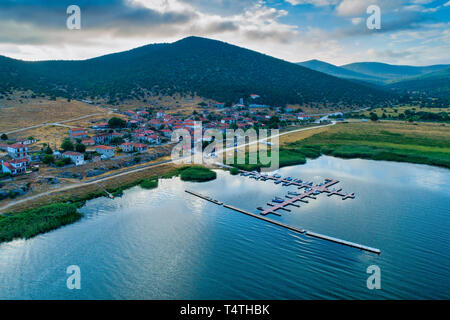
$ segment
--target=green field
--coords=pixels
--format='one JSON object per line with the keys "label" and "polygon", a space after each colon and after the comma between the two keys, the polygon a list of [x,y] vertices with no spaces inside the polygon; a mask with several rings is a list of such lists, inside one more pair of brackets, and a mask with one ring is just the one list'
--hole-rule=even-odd
{"label": "green field", "polygon": [[392,122],[385,122],[349,123],[338,124],[325,131],[299,141],[286,144],[285,149],[302,150],[306,147],[318,149],[323,154],[344,158],[359,158],[406,162],[434,165],[450,168],[450,126],[442,124],[414,124],[390,121]]}
{"label": "green field", "polygon": [[[328,127],[320,132],[303,138],[299,137],[297,142],[295,138],[298,133],[282,137],[280,151],[280,167],[303,164],[309,159],[314,159],[323,154],[343,158],[358,158],[404,162],[433,165],[450,168],[450,126],[446,124],[432,123],[411,123],[395,121],[385,121],[381,122],[362,122],[340,123],[334,126]],[[233,164],[237,168],[249,171],[258,170],[264,166],[259,162],[255,164],[249,164],[247,153],[246,164]]]}

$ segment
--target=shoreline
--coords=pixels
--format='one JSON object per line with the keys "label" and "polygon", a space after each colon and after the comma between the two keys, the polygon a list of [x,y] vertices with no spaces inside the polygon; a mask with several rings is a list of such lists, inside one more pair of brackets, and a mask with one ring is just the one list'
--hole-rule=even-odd
{"label": "shoreline", "polygon": [[[78,209],[84,206],[87,201],[98,198],[111,196],[116,197],[122,196],[123,192],[136,186],[140,185],[144,182],[153,181],[158,181],[161,179],[170,179],[181,175],[184,170],[195,166],[192,165],[188,166],[180,166],[176,167],[168,166],[163,168],[158,175],[152,174],[146,174],[129,182],[120,183],[114,187],[105,187],[104,189],[93,192],[86,191],[75,197],[71,196],[71,190],[67,190],[68,195],[59,195],[53,199],[48,199],[45,204],[40,204],[32,205],[23,210],[3,213],[0,217],[0,226],[10,217],[20,217],[23,219],[30,219],[26,216],[39,213],[44,215],[55,210],[64,212],[74,207]],[[49,222],[49,227],[43,229],[39,226],[38,230],[30,234],[30,229],[34,229],[37,227],[33,224],[24,226],[22,235],[6,240],[0,239],[0,244],[19,239],[30,239],[40,234],[44,234],[62,227],[76,222],[82,219],[84,215],[75,210],[70,210],[69,220],[67,215],[61,215],[59,220],[56,218]],[[344,159],[363,159],[358,157],[348,158],[336,157],[331,155],[321,154],[315,158],[306,158],[312,160],[324,156],[329,156]],[[305,164],[305,162],[295,164],[291,163],[283,165],[280,164],[280,168]],[[364,159],[362,160],[382,161],[402,163],[397,161],[377,159]],[[217,169],[228,171],[232,174],[232,169],[221,167],[217,167]],[[194,178],[190,181],[200,183],[203,181]],[[408,162],[412,164],[423,165],[428,165],[414,163]],[[42,224],[42,220],[35,223]],[[83,185],[76,188],[83,188]]]}

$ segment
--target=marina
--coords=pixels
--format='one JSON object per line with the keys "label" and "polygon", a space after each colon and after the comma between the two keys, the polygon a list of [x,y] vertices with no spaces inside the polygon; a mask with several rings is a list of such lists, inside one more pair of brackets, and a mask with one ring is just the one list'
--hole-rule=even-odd
{"label": "marina", "polygon": [[[295,232],[301,234],[311,237],[328,241],[369,252],[377,254],[381,254],[381,250],[379,249],[367,246],[344,240],[329,236],[324,235],[310,231],[288,225],[265,217],[264,216],[255,214],[240,208],[235,207],[210,198],[210,197],[202,195],[198,193],[187,190],[185,192],[218,205],[232,210],[236,212],[242,213],[246,215],[272,224]],[[277,210],[282,209],[287,211],[291,211],[283,207],[272,205],[271,209],[278,207]],[[274,211],[271,213],[278,216],[282,216]],[[294,201],[298,197],[288,200],[290,201]],[[257,208],[261,210],[263,208]]]}
{"label": "marina", "polygon": [[274,181],[275,184],[282,184],[282,186],[295,186],[300,190],[304,189],[304,193],[295,192],[289,191],[286,196],[287,200],[284,200],[278,197],[274,197],[271,202],[266,204],[270,207],[266,209],[259,208],[261,215],[265,216],[270,214],[280,216],[280,214],[276,211],[281,210],[288,212],[292,212],[285,207],[292,206],[299,208],[300,206],[295,203],[299,202],[308,203],[308,199],[317,199],[316,196],[326,192],[328,197],[335,195],[342,197],[342,200],[351,199],[355,199],[355,193],[347,194],[342,192],[342,188],[338,190],[329,188],[341,182],[338,180],[328,178],[322,183],[316,185],[312,182],[304,182],[300,179],[289,177],[283,178],[279,175],[275,174],[274,175],[262,174],[256,171],[251,172],[243,170],[240,170],[240,175],[242,176],[261,181]]}

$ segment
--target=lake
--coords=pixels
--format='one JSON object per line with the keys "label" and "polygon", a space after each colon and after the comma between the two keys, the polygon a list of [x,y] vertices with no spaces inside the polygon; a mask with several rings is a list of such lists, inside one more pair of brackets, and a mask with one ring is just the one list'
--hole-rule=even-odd
{"label": "lake", "polygon": [[[288,191],[297,191],[294,186],[286,187],[230,174],[219,169],[217,180],[205,183],[188,183],[176,178],[160,181],[158,189],[146,190],[136,187],[126,191],[122,197],[114,199],[100,198],[89,201],[81,210],[86,216],[79,222],[29,240],[18,240],[0,245],[0,299],[450,299],[450,171],[442,168],[412,164],[354,159],[346,160],[323,156],[304,165],[282,168],[276,173],[319,183],[328,178],[341,180],[335,187],[348,193],[355,192],[356,198],[343,201],[340,197],[321,195],[291,212],[281,212],[282,217],[268,217],[293,226],[381,249],[379,255],[298,234],[208,202],[184,192],[188,189],[214,198],[225,203],[256,213],[256,207],[263,206],[275,196],[284,197]],[[380,266],[381,274],[381,290],[369,290],[366,285],[367,268],[372,265]],[[66,268],[72,265],[80,266],[81,273],[81,290],[68,290]]]}

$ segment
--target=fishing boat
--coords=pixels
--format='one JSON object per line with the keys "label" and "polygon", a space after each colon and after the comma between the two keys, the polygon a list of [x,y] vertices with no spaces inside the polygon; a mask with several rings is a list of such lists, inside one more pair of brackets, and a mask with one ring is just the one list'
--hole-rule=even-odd
{"label": "fishing boat", "polygon": [[279,198],[274,198],[273,200],[272,198],[272,202],[278,203],[282,203],[285,201]]}

